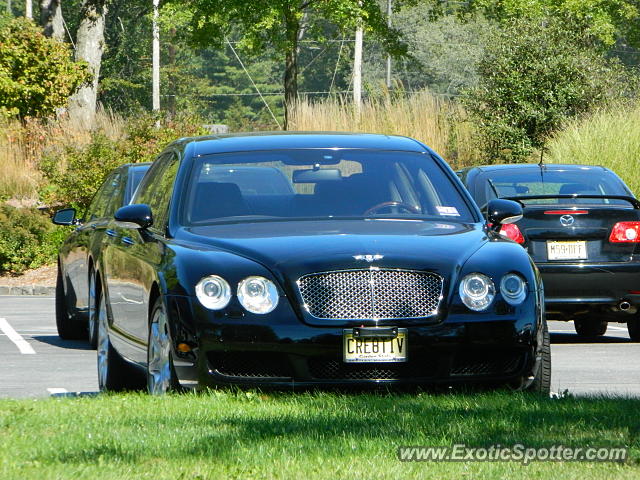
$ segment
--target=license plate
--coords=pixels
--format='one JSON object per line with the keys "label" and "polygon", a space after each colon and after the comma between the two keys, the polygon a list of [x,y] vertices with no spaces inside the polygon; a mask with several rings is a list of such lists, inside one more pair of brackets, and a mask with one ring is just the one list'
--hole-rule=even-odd
{"label": "license plate", "polygon": [[403,362],[407,361],[407,329],[398,329],[397,337],[393,338],[378,338],[374,337],[354,338],[352,329],[344,330],[343,340],[344,346],[344,362],[353,363],[382,362],[382,363]]}
{"label": "license plate", "polygon": [[547,246],[548,260],[574,260],[587,259],[586,241],[548,241]]}

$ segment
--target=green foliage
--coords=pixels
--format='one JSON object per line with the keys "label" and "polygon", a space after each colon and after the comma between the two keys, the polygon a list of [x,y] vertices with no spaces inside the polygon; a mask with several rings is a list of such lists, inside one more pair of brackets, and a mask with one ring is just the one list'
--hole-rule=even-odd
{"label": "green foliage", "polygon": [[[93,133],[91,142],[87,147],[78,149],[72,146],[65,147],[62,159],[56,156],[46,156],[39,165],[45,177],[50,183],[49,187],[44,196],[47,203],[52,205],[59,204],[69,204],[78,209],[83,210],[90,202],[95,192],[103,181],[107,173],[123,162],[118,151],[118,144],[101,133]],[[64,164],[67,168],[61,168]]]}
{"label": "green foliage", "polygon": [[479,130],[488,161],[522,161],[536,149],[543,147],[546,137],[560,126],[563,121],[621,96],[629,89],[630,77],[618,63],[606,59],[589,44],[590,36],[573,27],[569,22],[552,19],[541,22],[530,19],[516,19],[499,31],[488,45],[478,68],[480,79],[478,87],[467,92],[464,102]]}
{"label": "green foliage", "polygon": [[607,108],[600,109],[590,115],[568,121],[559,132],[553,135],[547,144],[548,152],[545,156],[546,161],[558,163],[572,163],[601,165],[610,168],[620,176],[636,195],[640,196],[640,177],[637,172],[640,165],[640,104],[635,102],[628,105],[613,105]]}
{"label": "green foliage", "polygon": [[47,216],[34,209],[20,209],[6,205],[0,205],[0,273],[9,273],[18,274],[27,269],[34,268],[53,261],[56,257],[58,247],[65,233],[64,229],[56,227],[52,224]]}
{"label": "green foliage", "polygon": [[44,201],[50,205],[71,205],[80,212],[84,211],[109,172],[118,166],[127,163],[136,163],[152,161],[165,145],[180,137],[200,135],[206,133],[201,126],[201,122],[197,117],[181,115],[172,120],[166,120],[161,127],[156,127],[156,119],[153,115],[143,114],[129,121],[124,139],[114,140],[99,132],[92,132],[91,142],[87,146],[79,147],[72,145],[65,146],[61,154],[45,155],[40,164],[40,169],[49,183],[41,192]]}
{"label": "green foliage", "polygon": [[[462,10],[479,10],[489,17],[500,21],[509,22],[517,18],[534,18],[541,19],[552,16],[568,18],[574,23],[581,25],[587,33],[605,45],[613,45],[617,37],[624,36],[637,45],[640,40],[640,34],[637,27],[637,23],[640,18],[640,12],[637,0],[476,0],[466,3]],[[444,3],[439,0],[431,0],[440,4],[440,9]]]}
{"label": "green foliage", "polygon": [[69,96],[84,82],[88,81],[90,77],[85,65],[71,61],[71,52],[66,44],[45,37],[32,21],[22,18],[17,18],[0,26],[0,109],[9,115],[30,116],[47,116],[53,114],[55,109],[65,105]]}

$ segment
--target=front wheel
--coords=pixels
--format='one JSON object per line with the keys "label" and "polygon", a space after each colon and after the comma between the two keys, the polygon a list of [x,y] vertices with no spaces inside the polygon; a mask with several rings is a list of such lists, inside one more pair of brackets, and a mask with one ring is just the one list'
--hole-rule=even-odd
{"label": "front wheel", "polygon": [[550,395],[551,385],[551,363],[550,336],[546,320],[543,323],[543,339],[542,344],[539,348],[541,358],[537,370],[534,375],[534,381],[528,386],[526,390],[532,392],[546,395]]}
{"label": "front wheel", "polygon": [[159,297],[156,301],[152,310],[149,328],[148,344],[147,351],[147,384],[148,392],[153,395],[162,395],[172,391],[179,390],[179,383],[176,376],[173,364],[173,351],[171,334],[168,317],[161,298]]}
{"label": "front wheel", "polygon": [[100,391],[112,391],[135,390],[140,389],[142,385],[139,372],[136,368],[121,357],[112,345],[109,338],[107,310],[104,294],[99,292],[96,312],[97,320],[97,359],[98,381]]}
{"label": "front wheel", "polygon": [[97,319],[97,312],[98,308],[97,301],[97,288],[95,275],[92,270],[89,274],[89,285],[88,292],[89,290],[88,307],[88,338],[90,346],[95,349],[97,346],[98,324]]}
{"label": "front wheel", "polygon": [[583,319],[574,319],[574,326],[577,334],[583,337],[591,338],[601,336],[605,334],[607,330],[608,324],[607,320],[602,320],[595,318],[588,317]]}

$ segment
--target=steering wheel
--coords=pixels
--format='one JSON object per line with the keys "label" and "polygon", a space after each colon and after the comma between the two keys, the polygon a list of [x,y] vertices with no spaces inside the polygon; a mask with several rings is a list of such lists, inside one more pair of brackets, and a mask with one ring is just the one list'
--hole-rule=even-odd
{"label": "steering wheel", "polygon": [[414,214],[420,214],[421,212],[420,207],[406,203],[397,201],[387,201],[378,204],[368,209],[364,213],[364,215],[367,216],[371,215],[385,208],[397,207]]}

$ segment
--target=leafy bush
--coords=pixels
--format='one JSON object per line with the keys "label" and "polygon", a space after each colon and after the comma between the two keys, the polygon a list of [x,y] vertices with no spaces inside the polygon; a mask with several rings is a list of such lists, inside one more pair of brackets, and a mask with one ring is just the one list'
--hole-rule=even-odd
{"label": "leafy bush", "polygon": [[162,150],[166,144],[181,137],[199,135],[206,133],[201,126],[201,121],[195,116],[180,116],[172,120],[168,120],[157,128],[155,116],[144,114],[128,122],[124,138],[119,140],[110,138],[100,132],[94,132],[88,145],[79,147],[74,145],[65,147],[62,152],[58,152],[44,156],[40,163],[40,169],[48,183],[40,193],[44,202],[50,205],[71,205],[80,212],[84,211],[109,172],[118,166],[127,163],[136,163],[152,161]]}
{"label": "leafy bush", "polygon": [[489,43],[479,64],[480,81],[478,87],[467,92],[464,101],[481,134],[481,142],[488,156],[487,161],[522,161],[544,145],[545,139],[567,119],[590,110],[624,94],[632,83],[630,77],[618,63],[607,59],[593,46],[595,41],[569,22],[558,19],[539,20],[517,19],[495,34],[494,41]]}
{"label": "leafy bush", "polygon": [[20,273],[29,268],[35,268],[53,261],[56,257],[58,247],[66,234],[63,228],[56,227],[52,224],[47,216],[34,209],[20,209],[6,205],[0,205],[0,273]]}
{"label": "leafy bush", "polygon": [[74,62],[71,58],[71,53],[67,44],[45,37],[42,33],[40,27],[31,21],[23,18],[17,18],[8,22],[0,22],[0,112],[6,115],[33,116],[47,116],[53,114],[55,109],[65,105],[69,96],[83,83],[89,80],[90,76],[84,64]]}

